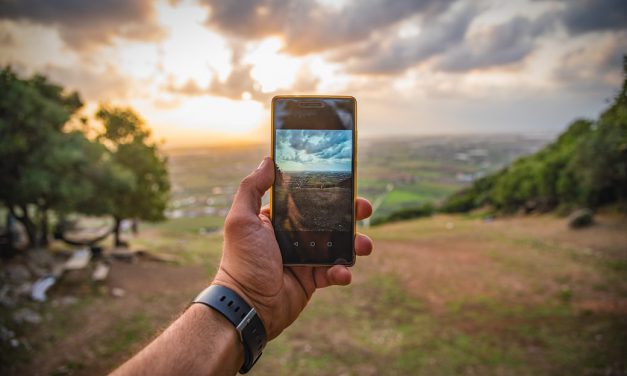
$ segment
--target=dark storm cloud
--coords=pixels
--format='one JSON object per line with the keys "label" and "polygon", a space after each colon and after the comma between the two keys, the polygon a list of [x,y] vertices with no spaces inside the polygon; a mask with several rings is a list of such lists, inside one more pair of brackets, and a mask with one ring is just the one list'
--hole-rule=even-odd
{"label": "dark storm cloud", "polygon": [[565,10],[559,13],[560,18],[563,23],[571,33],[577,34],[596,31],[615,30],[623,30],[627,29],[627,1],[623,0],[569,0],[565,2],[566,6]]}
{"label": "dark storm cloud", "polygon": [[390,26],[400,21],[418,14],[428,17],[432,17],[445,11],[454,0],[371,0],[353,1],[337,11],[312,0],[293,0],[289,1],[271,0],[235,0],[231,1],[205,0],[202,2],[210,7],[211,15],[207,24],[234,36],[254,39],[272,35],[282,35],[286,43],[286,50],[293,54],[304,54],[332,49],[368,39],[375,32]]}
{"label": "dark storm cloud", "polygon": [[281,130],[278,134],[279,151],[278,158],[282,161],[290,161],[300,163],[317,163],[324,161],[333,164],[350,162],[352,155],[352,148],[351,131],[311,130]]}
{"label": "dark storm cloud", "polygon": [[553,28],[554,23],[551,15],[534,20],[521,17],[517,17],[507,22],[496,25],[480,33],[472,39],[466,38],[463,44],[449,50],[440,60],[436,67],[446,71],[466,71],[474,69],[482,69],[515,63],[520,61],[534,51],[537,42],[545,33]]}
{"label": "dark storm cloud", "polygon": [[0,1],[0,19],[25,21],[58,27],[61,36],[65,42],[74,47],[82,48],[95,44],[109,43],[114,36],[118,36],[133,39],[145,39],[152,40],[162,36],[162,32],[153,19],[153,0],[100,0],[96,1],[80,0],[31,0],[11,1]]}
{"label": "dark storm cloud", "polygon": [[344,62],[348,73],[369,74],[395,74],[436,57],[435,69],[444,71],[459,72],[516,64],[522,61],[535,51],[541,40],[551,36],[559,24],[563,25],[570,34],[574,35],[597,31],[615,31],[614,39],[622,38],[620,30],[627,29],[627,0],[577,0],[565,1],[563,9],[548,12],[536,18],[515,17],[510,20],[493,25],[477,32],[468,32],[473,21],[483,10],[472,2],[458,3],[434,17],[414,19],[421,31],[418,35],[406,38],[393,34],[375,36],[355,46],[349,46],[345,49],[331,55],[332,60]]}
{"label": "dark storm cloud", "polygon": [[434,19],[423,23],[421,32],[416,36],[405,38],[394,38],[390,40],[372,41],[352,49],[348,49],[333,56],[334,60],[347,62],[347,69],[352,72],[359,73],[391,74],[400,72],[447,50],[452,46],[459,44],[463,41],[469,26],[479,12],[477,7],[471,5],[453,10]]}

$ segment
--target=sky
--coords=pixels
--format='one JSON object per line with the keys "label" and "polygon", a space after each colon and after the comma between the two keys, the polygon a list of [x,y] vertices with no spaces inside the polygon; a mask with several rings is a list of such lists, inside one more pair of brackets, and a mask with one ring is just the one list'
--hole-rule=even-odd
{"label": "sky", "polygon": [[277,145],[275,159],[279,168],[284,171],[339,171],[350,172],[352,167],[352,130],[300,130],[277,130],[275,141]]}
{"label": "sky", "polygon": [[158,139],[165,139],[168,148],[239,142],[269,142],[270,98],[277,94],[339,94],[356,96],[358,103],[358,129],[361,136],[502,133],[555,135],[577,117],[595,117],[620,86],[622,57],[627,51],[627,1],[623,0],[361,0],[193,0],[98,0],[0,0],[0,65],[10,64],[19,74],[43,73],[53,81],[80,92],[86,103],[84,113],[92,113],[99,103],[131,106],[145,119]]}

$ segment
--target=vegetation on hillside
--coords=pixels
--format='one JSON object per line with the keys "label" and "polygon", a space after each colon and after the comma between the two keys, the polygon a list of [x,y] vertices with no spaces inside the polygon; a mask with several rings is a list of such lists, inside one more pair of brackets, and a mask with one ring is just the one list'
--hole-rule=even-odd
{"label": "vegetation on hillside", "polygon": [[625,210],[627,201],[627,57],[623,63],[625,78],[621,89],[607,109],[603,111],[597,120],[577,119],[555,141],[536,153],[522,158],[500,171],[477,180],[474,184],[448,198],[440,209],[446,212],[465,212],[484,206],[490,206],[499,212],[512,212],[522,209],[527,212],[532,211],[549,211],[557,208],[565,211],[577,207],[587,207],[596,208],[609,204],[617,204]]}
{"label": "vegetation on hillside", "polygon": [[[50,229],[49,217],[61,219],[72,213],[113,217],[116,221],[112,229],[118,235],[121,220],[125,218],[152,220],[162,219],[167,202],[170,185],[166,168],[166,159],[159,154],[158,146],[150,137],[150,132],[132,109],[101,106],[94,120],[78,116],[83,103],[77,92],[68,93],[64,88],[48,81],[45,76],[37,75],[27,79],[21,78],[9,67],[0,70],[0,204],[6,208],[11,216],[22,223],[26,233],[28,246],[46,246]],[[119,236],[114,239],[119,245]],[[97,120],[98,126],[91,126]]]}

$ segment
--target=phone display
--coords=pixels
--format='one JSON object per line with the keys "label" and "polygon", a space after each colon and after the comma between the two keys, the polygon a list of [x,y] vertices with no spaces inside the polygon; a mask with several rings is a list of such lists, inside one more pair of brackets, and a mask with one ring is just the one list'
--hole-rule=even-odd
{"label": "phone display", "polygon": [[272,221],[285,265],[330,265],[337,264],[350,265],[354,263],[355,210],[356,120],[356,100],[351,97],[274,97],[272,104],[272,153],[275,164],[275,178],[271,198]]}

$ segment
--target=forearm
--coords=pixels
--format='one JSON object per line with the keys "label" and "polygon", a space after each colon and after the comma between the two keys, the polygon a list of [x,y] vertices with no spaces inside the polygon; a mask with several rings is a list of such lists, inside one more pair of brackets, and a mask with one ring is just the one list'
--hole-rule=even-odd
{"label": "forearm", "polygon": [[113,375],[138,375],[142,374],[161,375],[183,374],[188,375],[221,375],[236,374],[243,363],[243,347],[232,324],[218,312],[201,304],[194,304],[157,338],[139,353],[115,371]]}

